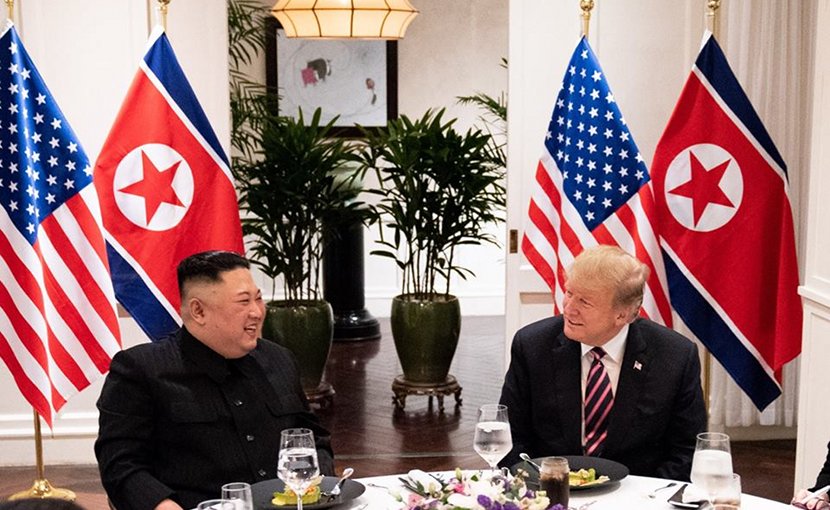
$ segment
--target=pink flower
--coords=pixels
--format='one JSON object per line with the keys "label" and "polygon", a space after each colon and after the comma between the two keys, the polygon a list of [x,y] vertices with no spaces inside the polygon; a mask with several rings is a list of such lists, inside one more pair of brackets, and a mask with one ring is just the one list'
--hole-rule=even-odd
{"label": "pink flower", "polygon": [[409,495],[407,502],[407,507],[411,508],[417,506],[420,502],[424,500],[425,498],[421,495],[413,493]]}

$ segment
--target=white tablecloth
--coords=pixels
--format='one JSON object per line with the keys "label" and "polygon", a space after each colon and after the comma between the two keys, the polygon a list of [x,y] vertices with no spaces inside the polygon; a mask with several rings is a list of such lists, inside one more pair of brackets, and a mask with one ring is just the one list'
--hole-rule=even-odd
{"label": "white tablecloth", "polygon": [[[569,506],[576,508],[585,503],[596,500],[589,510],[671,510],[675,508],[666,501],[680,486],[658,491],[656,499],[649,498],[648,494],[656,488],[665,486],[669,480],[637,476],[628,476],[619,483],[606,487],[571,492]],[[402,474],[358,479],[366,488],[364,494],[352,501],[350,505],[342,510],[355,510],[365,505],[365,510],[382,510],[398,508],[402,505],[394,499],[386,488],[399,488],[404,495],[408,492],[402,488],[399,478]],[[750,495],[743,494],[741,504],[742,510],[795,510],[792,506],[782,503]],[[440,474],[444,479],[452,476],[452,472],[446,472]]]}

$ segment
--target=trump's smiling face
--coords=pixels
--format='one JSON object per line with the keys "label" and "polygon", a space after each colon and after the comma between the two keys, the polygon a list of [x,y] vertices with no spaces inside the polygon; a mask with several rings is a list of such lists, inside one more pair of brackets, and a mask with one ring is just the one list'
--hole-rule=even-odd
{"label": "trump's smiling face", "polygon": [[605,344],[619,332],[623,326],[630,321],[630,313],[627,308],[615,305],[614,290],[598,281],[591,280],[569,279],[565,285],[565,293],[563,310],[564,324],[564,334],[571,339],[592,346],[600,346]]}

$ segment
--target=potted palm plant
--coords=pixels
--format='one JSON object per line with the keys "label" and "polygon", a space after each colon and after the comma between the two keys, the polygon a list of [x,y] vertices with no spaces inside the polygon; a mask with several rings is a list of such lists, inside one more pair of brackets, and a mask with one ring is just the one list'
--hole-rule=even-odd
{"label": "potted palm plant", "polygon": [[321,381],[332,340],[332,308],[322,299],[320,290],[322,249],[339,228],[339,220],[364,215],[355,199],[360,189],[351,184],[354,173],[346,164],[354,159],[353,151],[340,140],[329,137],[334,121],[321,125],[319,109],[308,123],[301,113],[296,119],[277,115],[277,92],[250,78],[246,72],[265,45],[267,11],[259,0],[231,0],[228,5],[232,128],[231,135],[234,172],[243,216],[243,228],[253,263],[274,283],[272,297],[278,281],[282,283],[283,299],[270,301],[263,336],[287,346],[298,357],[303,388],[310,397],[328,394],[331,388]]}
{"label": "potted palm plant", "polygon": [[341,139],[330,136],[335,119],[326,124],[320,123],[321,111],[317,109],[308,123],[300,111],[297,119],[275,114],[262,118],[256,159],[245,162],[238,161],[235,170],[240,206],[243,211],[242,225],[254,265],[275,282],[281,277],[284,299],[269,302],[263,335],[291,349],[298,358],[303,386],[308,395],[328,390],[321,381],[332,340],[333,320],[331,306],[321,298],[321,268],[323,247],[336,233],[336,218],[359,213],[361,203],[354,200],[361,189],[350,182],[360,169],[346,164],[354,159],[353,150]]}
{"label": "potted palm plant", "polygon": [[462,134],[453,127],[455,120],[444,120],[445,110],[427,112],[416,121],[404,116],[388,121],[385,131],[365,132],[367,143],[361,153],[364,168],[375,169],[380,187],[368,191],[379,196],[375,208],[380,227],[379,248],[373,254],[394,259],[402,273],[402,293],[393,299],[391,314],[392,331],[397,353],[404,373],[402,383],[406,385],[436,386],[447,382],[449,369],[457,344],[461,320],[458,299],[449,292],[453,277],[468,278],[473,272],[460,265],[456,257],[458,248],[465,245],[497,244],[497,240],[487,228],[495,222],[502,222],[505,203],[504,170],[495,151],[490,134],[474,128]]}

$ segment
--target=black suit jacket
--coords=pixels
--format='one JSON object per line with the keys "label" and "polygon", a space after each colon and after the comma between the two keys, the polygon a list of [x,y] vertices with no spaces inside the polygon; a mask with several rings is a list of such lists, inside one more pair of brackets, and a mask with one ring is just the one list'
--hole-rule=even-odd
{"label": "black suit jacket", "polygon": [[304,427],[314,430],[321,472],[333,475],[333,457],[330,447],[330,436],[310,411],[301,387],[295,358],[288,350],[270,341],[259,340],[257,347],[245,357],[230,363],[193,337],[184,329],[171,338],[157,343],[139,345],[120,352],[114,357],[99,400],[99,435],[95,445],[103,485],[117,510],[151,510],[165,498],[171,498],[185,509],[194,508],[200,501],[219,497],[221,485],[230,482],[255,482],[276,477],[280,430],[287,428]]}
{"label": "black suit jacket", "polygon": [[[625,464],[633,474],[688,481],[697,434],[706,429],[706,415],[700,382],[700,366],[696,345],[678,333],[645,319],[637,319],[630,326],[614,403],[610,416],[607,436],[601,456]],[[563,317],[558,316],[541,320],[520,329],[513,339],[510,363],[502,390],[501,403],[507,405],[514,445],[513,450],[501,463],[508,466],[518,462],[520,451],[534,457],[557,455],[582,455],[582,425],[581,344],[565,337]]]}
{"label": "black suit jacket", "polygon": [[828,453],[823,466],[819,473],[814,487],[809,490],[813,491],[817,490],[829,484],[830,484],[830,443],[828,443]]}

